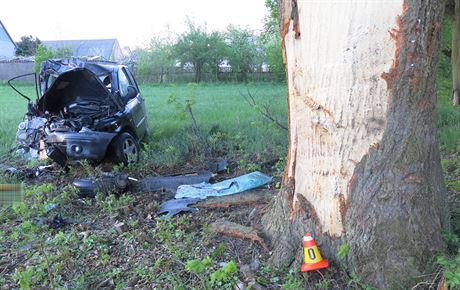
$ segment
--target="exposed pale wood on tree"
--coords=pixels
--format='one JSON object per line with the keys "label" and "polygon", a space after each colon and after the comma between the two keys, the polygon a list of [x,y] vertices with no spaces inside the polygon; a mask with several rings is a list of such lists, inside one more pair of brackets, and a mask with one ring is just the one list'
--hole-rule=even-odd
{"label": "exposed pale wood on tree", "polygon": [[390,83],[381,78],[383,72],[390,72],[395,63],[396,44],[391,33],[398,30],[397,15],[402,14],[402,0],[400,1],[389,1],[385,3],[385,13],[378,9],[373,9],[377,5],[383,6],[381,1],[325,1],[320,4],[316,1],[298,1],[297,6],[300,11],[297,25],[293,20],[284,38],[286,49],[291,129],[289,135],[291,141],[287,177],[295,180],[295,194],[292,207],[296,207],[297,195],[302,194],[313,206],[324,231],[333,236],[341,236],[344,230],[343,219],[339,209],[348,199],[348,190],[356,164],[367,154],[371,145],[380,142],[386,122],[386,116],[390,93],[387,88]]}
{"label": "exposed pale wood on tree", "polygon": [[[448,225],[445,193],[443,189],[436,126],[436,70],[439,54],[441,20],[445,3],[437,0],[309,1],[281,0],[281,25],[283,48],[287,71],[289,117],[289,148],[283,188],[274,200],[269,213],[261,220],[273,247],[272,262],[286,266],[301,258],[301,236],[307,232],[313,233],[326,257],[355,271],[369,284],[378,288],[405,288],[428,271],[434,256],[443,249],[441,233]],[[351,246],[346,260],[337,258],[338,247],[345,242]]]}
{"label": "exposed pale wood on tree", "polygon": [[273,192],[261,191],[263,192],[246,192],[238,194],[231,195],[219,197],[215,197],[209,198],[194,205],[194,207],[203,208],[225,208],[235,206],[239,206],[259,204],[265,204],[269,202],[273,197]]}
{"label": "exposed pale wood on tree", "polygon": [[220,233],[224,235],[244,239],[248,239],[259,243],[264,249],[268,250],[268,247],[266,243],[254,228],[248,227],[235,223],[227,221],[217,221],[213,223],[212,222],[211,227],[215,232]]}

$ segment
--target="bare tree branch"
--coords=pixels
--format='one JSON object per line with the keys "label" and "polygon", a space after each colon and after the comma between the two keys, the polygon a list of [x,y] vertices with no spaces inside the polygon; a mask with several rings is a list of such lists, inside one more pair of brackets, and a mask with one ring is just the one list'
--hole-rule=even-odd
{"label": "bare tree branch", "polygon": [[[258,110],[260,114],[269,120],[275,123],[278,127],[287,131],[289,129],[285,125],[281,123],[278,119],[274,117],[270,110],[270,108],[268,104],[266,104],[258,105],[253,95],[249,90],[249,88],[247,88],[247,94],[245,94],[240,91],[239,92],[240,94],[251,107]],[[257,107],[260,107],[260,109],[257,109]]]}

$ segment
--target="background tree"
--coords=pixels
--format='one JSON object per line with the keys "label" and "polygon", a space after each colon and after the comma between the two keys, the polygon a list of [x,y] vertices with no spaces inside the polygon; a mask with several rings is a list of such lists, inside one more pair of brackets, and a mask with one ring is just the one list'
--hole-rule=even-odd
{"label": "background tree", "polygon": [[209,51],[207,58],[209,59],[206,61],[209,71],[212,73],[214,80],[218,80],[219,77],[220,67],[225,59],[226,59],[229,53],[228,48],[224,39],[224,35],[220,32],[214,31],[209,36],[210,40]]}
{"label": "background tree", "polygon": [[279,33],[269,35],[264,38],[263,48],[264,50],[265,56],[268,66],[269,70],[273,76],[274,79],[278,81],[284,81],[286,78],[286,73],[285,66],[283,62],[283,55],[281,47],[281,38]]}
{"label": "background tree", "polygon": [[198,83],[202,80],[202,74],[206,67],[215,66],[215,63],[219,60],[217,56],[221,53],[218,48],[222,48],[223,38],[219,32],[208,33],[205,26],[198,26],[189,19],[187,21],[188,29],[184,34],[180,35],[177,42],[174,46],[174,52],[176,57],[180,62],[183,67],[190,63],[195,73],[195,82]]}
{"label": "background tree", "polygon": [[68,47],[60,47],[53,51],[52,52],[52,56],[55,58],[67,58],[72,57],[73,53],[72,48]]}
{"label": "background tree", "polygon": [[52,49],[48,48],[42,44],[39,44],[36,50],[35,61],[34,68],[34,72],[38,73],[40,70],[40,66],[42,62],[47,60],[53,58],[53,53]]}
{"label": "background tree", "polygon": [[257,40],[254,33],[250,30],[246,28],[242,28],[231,25],[227,28],[226,39],[228,46],[228,63],[232,66],[232,71],[238,73],[237,80],[247,82],[248,80],[248,73],[254,71],[257,66],[260,66],[260,51],[256,42]]}
{"label": "background tree", "polygon": [[270,71],[273,75],[276,80],[285,80],[286,76],[285,66],[283,62],[283,57],[281,45],[281,38],[280,34],[278,0],[265,0],[265,5],[268,11],[268,12],[264,19],[264,32],[261,36],[261,41],[265,53],[265,57]]}
{"label": "background tree", "polygon": [[270,35],[279,34],[280,30],[279,29],[279,0],[265,0],[265,6],[267,9],[267,13],[264,18],[264,34],[266,35]]}
{"label": "background tree", "polygon": [[169,37],[165,38],[157,37],[152,39],[148,48],[144,50],[139,50],[139,64],[138,71],[139,77],[145,81],[151,82],[152,81],[156,82],[161,83],[166,80],[170,72],[174,69],[175,63],[173,52],[173,43]]}
{"label": "background tree", "polygon": [[[446,197],[443,189],[436,126],[436,68],[439,56],[440,25],[443,16],[444,2],[436,0],[414,1],[302,1],[282,0],[281,5],[281,29],[285,55],[289,96],[289,149],[282,190],[275,199],[269,212],[263,218],[264,227],[273,247],[272,261],[277,265],[289,265],[302,259],[301,236],[308,232],[313,233],[324,255],[333,261],[357,272],[364,282],[380,289],[406,289],[423,275],[430,272],[433,259],[443,248],[442,231],[448,227]],[[337,251],[343,244],[349,248],[346,258],[341,260]]]}
{"label": "background tree", "polygon": [[21,41],[17,42],[16,43],[17,48],[15,54],[18,56],[34,56],[36,53],[37,48],[40,43],[41,45],[41,41],[37,38],[32,37],[34,36],[28,35],[30,36],[21,36]]}
{"label": "background tree", "polygon": [[460,0],[448,0],[446,6],[446,14],[450,16],[452,20],[452,51],[451,55],[452,71],[452,80],[453,88],[452,103],[457,106],[460,105],[460,50],[459,52],[460,46]]}

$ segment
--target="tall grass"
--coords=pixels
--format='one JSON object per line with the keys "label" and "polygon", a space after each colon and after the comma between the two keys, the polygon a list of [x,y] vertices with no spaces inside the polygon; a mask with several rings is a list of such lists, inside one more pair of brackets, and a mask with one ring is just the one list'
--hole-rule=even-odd
{"label": "tall grass", "polygon": [[[150,128],[153,134],[153,146],[146,146],[153,152],[146,152],[146,156],[154,157],[169,158],[170,163],[184,159],[190,154],[190,142],[200,143],[204,146],[223,146],[219,141],[232,143],[231,147],[220,148],[222,151],[231,151],[237,147],[239,152],[243,152],[248,156],[262,155],[266,158],[284,156],[287,148],[287,132],[278,128],[270,122],[262,118],[260,114],[246,103],[241,93],[245,94],[249,90],[259,104],[269,104],[273,115],[282,122],[287,123],[286,89],[284,84],[260,83],[248,84],[201,84],[194,86],[188,84],[170,85],[142,85],[140,89],[145,98]],[[13,147],[17,124],[22,120],[28,103],[7,85],[0,85],[0,156],[4,154]],[[175,94],[178,100],[182,102],[192,94],[195,101],[192,107],[198,125],[204,136],[202,140],[197,140],[196,136],[191,136],[191,122],[188,116],[180,117],[174,104],[168,104],[168,100],[171,94]],[[35,96],[34,87],[30,85],[21,85],[20,90],[31,96]],[[166,153],[170,156],[159,156]],[[224,156],[227,152],[219,152]]]}
{"label": "tall grass", "polygon": [[460,108],[453,106],[451,101],[452,95],[452,79],[451,81],[452,70],[450,58],[446,52],[451,50],[451,31],[450,18],[446,17],[442,30],[442,36],[440,60],[438,68],[437,84],[438,88],[438,134],[439,136],[441,149],[446,153],[452,153],[460,150]]}
{"label": "tall grass", "polygon": [[[14,147],[15,135],[18,124],[22,120],[27,108],[27,100],[23,98],[12,90],[7,84],[0,84],[0,155],[4,154]],[[35,99],[35,88],[30,85],[19,85],[18,89],[33,100]]]}

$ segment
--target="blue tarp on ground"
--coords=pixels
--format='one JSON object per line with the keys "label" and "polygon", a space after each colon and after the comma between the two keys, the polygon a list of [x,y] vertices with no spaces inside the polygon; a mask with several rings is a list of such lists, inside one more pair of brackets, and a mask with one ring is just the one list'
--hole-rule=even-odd
{"label": "blue tarp on ground", "polygon": [[183,185],[178,187],[175,197],[176,199],[183,198],[196,198],[205,199],[212,196],[222,196],[234,194],[242,192],[262,186],[269,183],[273,178],[260,172],[256,171],[248,174],[212,184],[204,182],[202,183],[191,185]]}

